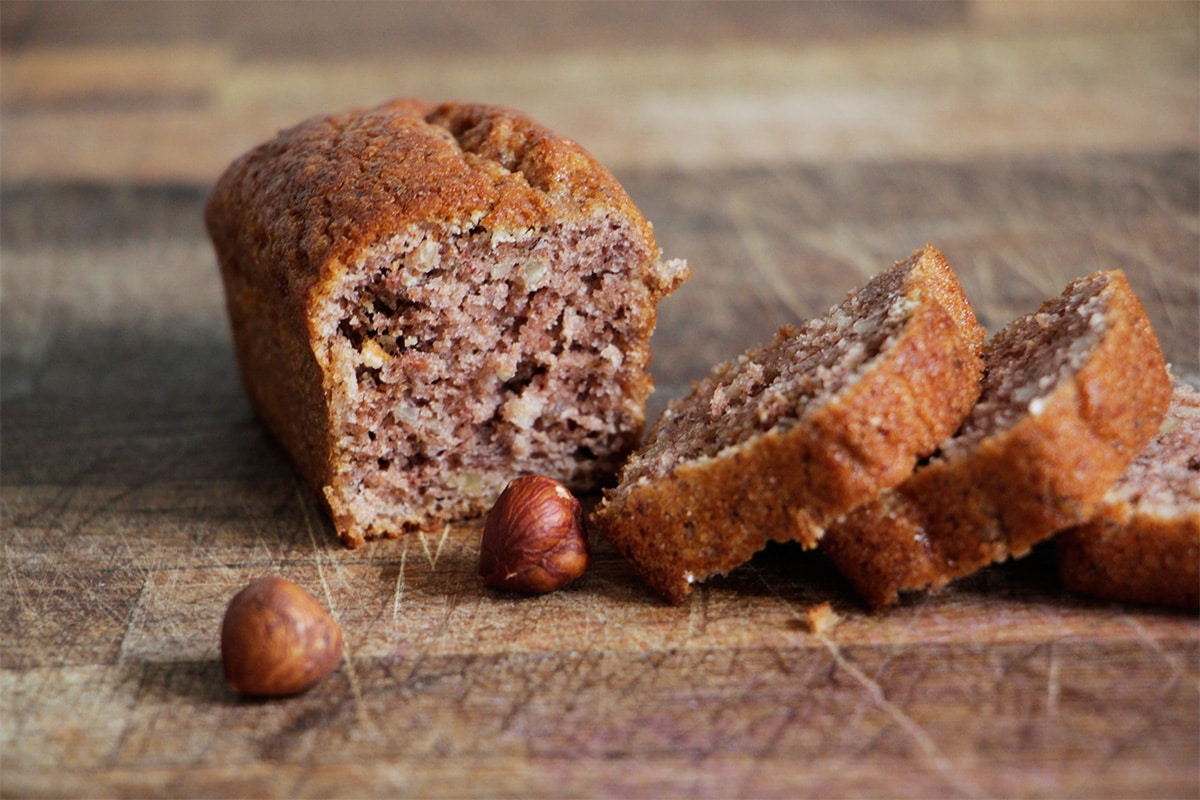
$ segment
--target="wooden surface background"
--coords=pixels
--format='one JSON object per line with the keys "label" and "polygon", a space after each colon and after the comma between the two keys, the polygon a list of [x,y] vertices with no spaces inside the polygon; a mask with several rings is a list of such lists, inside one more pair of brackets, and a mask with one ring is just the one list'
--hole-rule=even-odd
{"label": "wooden surface background", "polygon": [[[1200,379],[1200,7],[1193,2],[663,4],[5,3],[0,6],[0,334],[2,345],[2,583],[0,589],[0,791],[4,796],[841,797],[1194,797],[1200,794],[1200,628],[1192,614],[1090,601],[1063,592],[1047,549],[886,613],[869,615],[820,557],[777,546],[675,609],[656,601],[603,541],[587,575],[566,591],[529,600],[483,591],[474,575],[479,523],[347,552],[253,416],[238,386],[217,274],[199,215],[208,187],[232,157],[303,117],[401,95],[510,103],[579,140],[613,169],[654,224],[666,255],[688,257],[696,277],[660,308],[652,414],[713,364],[771,335],[777,325],[817,313],[875,272],[929,240],[949,255],[986,326],[993,330],[1086,272],[1126,268],[1179,374]],[[278,572],[310,588],[340,619],[348,648],[342,668],[313,692],[287,701],[245,702],[222,684],[216,635],[226,601],[253,576]],[[828,635],[808,631],[807,609],[829,601],[843,619]]]}

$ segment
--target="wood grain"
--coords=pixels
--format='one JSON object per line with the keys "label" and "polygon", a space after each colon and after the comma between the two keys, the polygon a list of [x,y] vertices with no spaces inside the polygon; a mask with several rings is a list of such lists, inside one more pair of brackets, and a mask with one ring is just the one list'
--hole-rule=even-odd
{"label": "wood grain", "polygon": [[480,100],[513,104],[583,142],[609,167],[702,169],[718,165],[838,160],[955,160],[975,157],[1194,147],[1200,132],[1194,3],[1055,2],[1055,13],[1019,3],[772,4],[750,13],[725,4],[583,6],[536,4],[347,5],[332,25],[327,10],[299,5],[281,16],[267,2],[222,9],[201,3],[148,11],[139,4],[4,4],[9,36],[27,45],[5,50],[2,60],[6,180],[44,178],[209,183],[232,158],[281,129],[313,114],[384,101],[400,93],[433,99]]}
{"label": "wood grain", "polygon": [[[236,153],[309,114],[403,94],[509,101],[579,139],[611,166],[652,221],[667,255],[688,257],[695,277],[662,306],[655,342],[653,414],[717,362],[826,307],[875,272],[929,240],[947,253],[986,327],[994,330],[1088,271],[1125,268],[1178,374],[1200,381],[1200,10],[1195,3],[498,4],[4,3],[0,6],[0,617],[0,796],[127,796],[713,797],[890,796],[1182,797],[1200,794],[1200,630],[1194,614],[1089,601],[1062,591],[1047,547],[883,614],[868,614],[820,555],[776,545],[677,608],[661,605],[603,540],[586,575],[565,591],[534,599],[485,591],[475,578],[479,521],[348,552],[253,415],[238,384],[218,277],[199,213],[214,176]],[[341,621],[348,657],[330,680],[297,699],[247,703],[223,685],[216,641],[225,603],[252,577],[278,572],[311,589]],[[841,618],[830,633],[811,632],[807,610],[828,601]]]}

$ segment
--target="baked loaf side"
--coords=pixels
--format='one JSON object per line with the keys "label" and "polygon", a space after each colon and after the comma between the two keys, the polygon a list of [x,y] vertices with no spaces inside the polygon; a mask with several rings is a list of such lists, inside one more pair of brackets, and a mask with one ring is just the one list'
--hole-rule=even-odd
{"label": "baked loaf side", "polygon": [[1108,492],[1097,515],[1088,522],[1059,534],[1055,539],[1061,580],[1068,589],[1106,599],[1196,608],[1200,606],[1200,391],[1181,383],[1175,388],[1166,420],[1157,435]]}
{"label": "baked loaf side", "polygon": [[1024,554],[1036,543],[1062,529],[1091,518],[1105,492],[1153,436],[1165,414],[1172,387],[1159,346],[1143,310],[1122,273],[1114,270],[1079,279],[1037,312],[1015,320],[988,341],[984,351],[985,370],[980,398],[956,435],[905,481],[831,526],[821,547],[871,605],[878,607],[897,602],[901,591],[935,589],[994,562]]}
{"label": "baked loaf side", "polygon": [[821,317],[779,331],[774,340],[716,368],[685,397],[670,404],[592,515],[592,523],[621,551],[650,586],[672,602],[680,602],[697,582],[741,565],[770,540],[799,540],[812,547],[827,523],[911,473],[914,463],[955,430],[977,396],[981,363],[978,353],[984,334],[943,255],[929,245],[878,276]]}
{"label": "baked loaf side", "polygon": [[531,472],[555,477],[580,491],[611,475],[640,438],[651,381],[647,371],[657,303],[688,276],[684,262],[662,261],[650,227],[611,174],[578,145],[554,134],[518,112],[493,106],[428,104],[402,99],[376,108],[310,119],[236,160],[219,180],[206,206],[206,220],[221,268],[243,382],[258,412],[295,461],[298,470],[325,500],[341,538],[351,546],[483,512],[511,478]]}

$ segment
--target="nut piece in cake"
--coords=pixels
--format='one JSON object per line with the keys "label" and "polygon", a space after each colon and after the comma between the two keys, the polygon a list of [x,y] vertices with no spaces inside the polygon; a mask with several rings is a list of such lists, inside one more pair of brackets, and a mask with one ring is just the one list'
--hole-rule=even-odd
{"label": "nut piece in cake", "polygon": [[828,523],[909,475],[915,463],[955,430],[977,397],[981,363],[978,353],[984,334],[943,255],[928,245],[868,282],[823,316],[780,330],[774,340],[716,368],[685,397],[672,402],[650,432],[646,444],[629,459],[614,490],[608,491],[591,519],[651,587],[673,603],[683,600],[694,583],[738,567],[772,540],[798,540],[813,547]]}
{"label": "nut piece in cake", "polygon": [[640,438],[651,380],[647,372],[657,304],[689,275],[685,263],[661,260],[650,226],[612,175],[580,147],[513,110],[481,105],[431,105],[402,99],[378,107],[309,119],[239,158],[222,174],[206,206],[206,222],[220,265],[243,383],[259,414],[327,505],[340,537],[350,546],[483,513],[513,474],[547,474],[581,491],[611,476]]}

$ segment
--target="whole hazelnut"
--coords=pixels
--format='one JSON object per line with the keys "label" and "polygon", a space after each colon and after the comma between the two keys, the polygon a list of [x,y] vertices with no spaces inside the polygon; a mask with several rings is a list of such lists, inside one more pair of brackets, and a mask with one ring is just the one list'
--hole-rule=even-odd
{"label": "whole hazelnut", "polygon": [[526,593],[546,593],[562,588],[584,573],[587,565],[588,549],[580,503],[562,483],[544,476],[529,476],[515,479],[508,484],[486,517],[481,541],[479,573],[485,585],[491,588]]}
{"label": "whole hazelnut", "polygon": [[342,635],[336,621],[314,597],[298,585],[280,577],[270,576],[253,581],[234,596],[228,606],[221,628],[221,651],[225,677],[233,688],[248,695],[279,696],[295,694],[308,690],[333,672],[341,660],[343,649]]}

